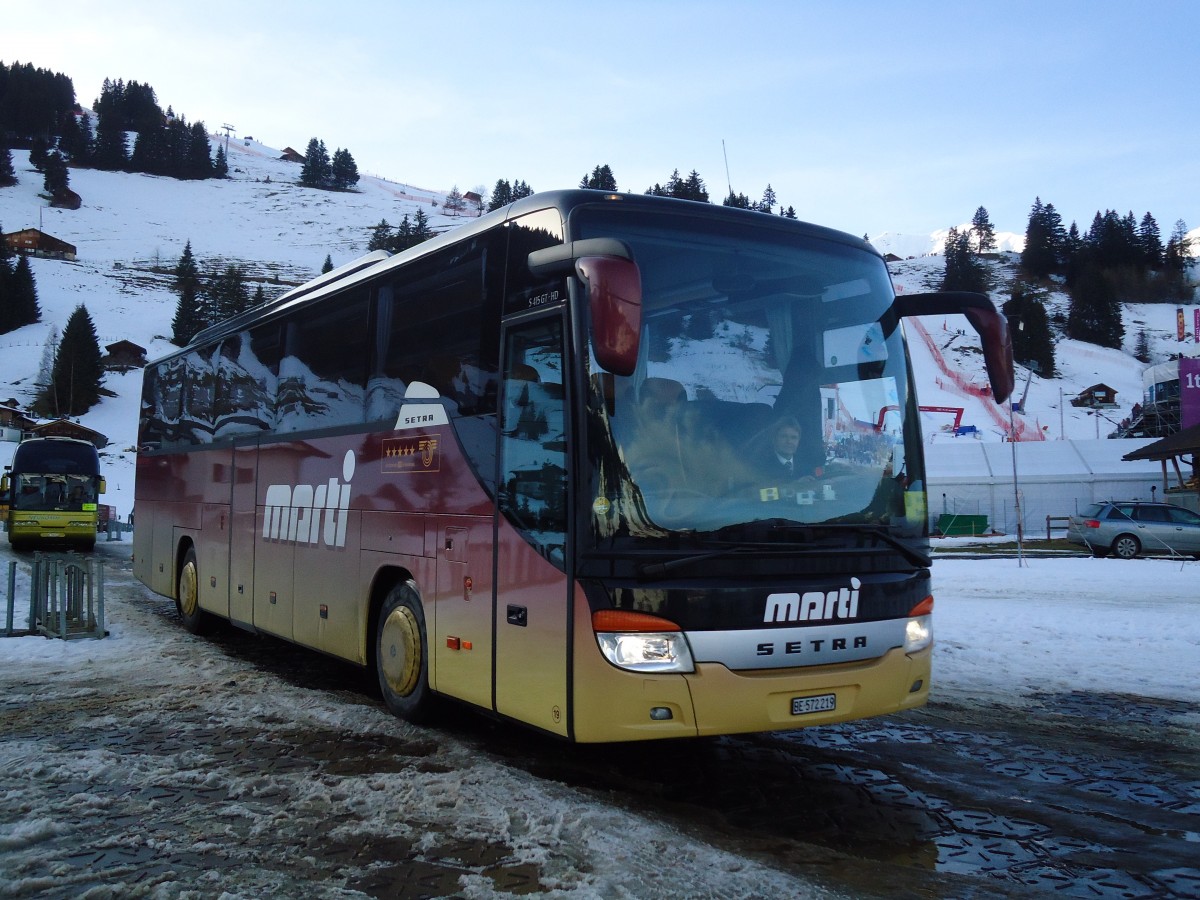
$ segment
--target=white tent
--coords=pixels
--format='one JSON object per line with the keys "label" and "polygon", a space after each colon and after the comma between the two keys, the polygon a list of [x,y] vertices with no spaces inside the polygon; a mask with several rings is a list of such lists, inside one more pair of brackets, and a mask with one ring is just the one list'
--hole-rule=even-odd
{"label": "white tent", "polygon": [[[1122,461],[1121,456],[1152,443],[1155,439],[1114,439],[1023,442],[986,442],[965,438],[936,442],[926,447],[930,526],[935,529],[942,514],[986,516],[989,528],[996,532],[1016,534],[1018,498],[1024,534],[1046,533],[1047,517],[1065,517],[1096,501],[1108,499],[1162,499],[1161,466],[1155,461]],[[1014,452],[1017,485],[1014,490]],[[1066,523],[1054,523],[1060,530]]]}

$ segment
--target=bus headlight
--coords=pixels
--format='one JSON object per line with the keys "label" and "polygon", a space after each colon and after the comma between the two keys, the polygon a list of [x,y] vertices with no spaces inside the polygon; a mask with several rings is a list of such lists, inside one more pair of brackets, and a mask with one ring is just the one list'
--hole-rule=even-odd
{"label": "bus headlight", "polygon": [[600,649],[607,660],[619,668],[639,672],[665,672],[688,673],[694,671],[694,664],[686,638],[679,626],[667,620],[647,614],[617,610],[601,610],[592,614],[593,626]]}
{"label": "bus headlight", "polygon": [[930,615],[907,619],[905,633],[904,652],[908,654],[916,653],[929,647],[932,642],[932,622]]}

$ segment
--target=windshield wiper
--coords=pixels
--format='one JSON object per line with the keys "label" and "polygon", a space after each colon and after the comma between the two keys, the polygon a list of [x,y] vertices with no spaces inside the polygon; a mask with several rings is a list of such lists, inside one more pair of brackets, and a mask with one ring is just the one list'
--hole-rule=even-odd
{"label": "windshield wiper", "polygon": [[[736,533],[743,539],[736,544],[709,551],[699,551],[660,561],[639,563],[635,570],[639,578],[661,578],[673,572],[704,561],[741,555],[782,555],[809,556],[830,552],[830,547],[821,545],[820,537],[833,537],[839,532],[875,538],[898,552],[912,565],[928,569],[932,564],[932,559],[921,551],[893,535],[884,526],[850,523],[822,524],[795,524],[775,520],[748,523],[744,526],[727,526],[714,533],[729,541]],[[787,541],[765,540],[767,533],[786,534],[793,538]],[[845,548],[847,553],[853,548]]]}
{"label": "windshield wiper", "polygon": [[899,552],[909,563],[924,568],[932,567],[932,559],[920,550],[890,533],[886,527],[877,525],[850,523],[838,523],[834,524],[815,524],[776,526],[790,533],[796,531],[806,534],[817,532],[844,532],[876,538]]}

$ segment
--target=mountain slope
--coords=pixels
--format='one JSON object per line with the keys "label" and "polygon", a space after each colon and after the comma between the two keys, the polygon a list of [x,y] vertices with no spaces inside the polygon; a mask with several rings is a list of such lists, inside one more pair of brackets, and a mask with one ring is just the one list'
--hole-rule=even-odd
{"label": "mountain slope", "polygon": [[[152,176],[71,169],[71,186],[84,200],[78,211],[50,209],[39,195],[42,181],[22,151],[12,154],[20,184],[0,190],[0,222],[7,232],[34,226],[79,248],[76,262],[32,259],[44,320],[0,337],[0,403],[12,398],[23,407],[33,400],[42,353],[54,329],[60,332],[77,303],[86,303],[103,346],[124,338],[146,347],[151,360],[173,350],[168,338],[177,299],[170,289],[171,272],[189,239],[203,274],[236,262],[264,286],[269,297],[317,275],[327,253],[336,266],[365,254],[372,228],[385,218],[392,225],[422,208],[435,229],[453,228],[464,219],[442,215],[443,193],[366,175],[353,193],[329,193],[298,186],[299,166],[279,159],[279,152],[250,140],[229,142],[230,179],[220,181],[186,182]],[[1130,354],[1064,340],[1058,343],[1059,379],[1032,378],[1028,388],[1026,430],[1052,438],[1105,436],[1113,427],[1069,406],[1069,398],[1101,380],[1117,390],[1121,408],[1103,414],[1118,422],[1141,397],[1140,366]],[[962,424],[977,426],[983,439],[999,440],[1006,431],[991,401],[953,389],[945,367],[967,382],[986,383],[975,337],[962,317],[933,317],[924,323],[930,344],[910,333],[921,404],[964,408]],[[105,387],[114,393],[80,419],[84,424],[111,437],[103,462],[111,489],[107,498],[124,517],[132,506],[134,453],[141,377],[136,373],[107,375]],[[1195,345],[1176,341],[1174,306],[1138,306],[1126,308],[1126,347],[1131,351],[1141,322],[1149,331],[1156,362],[1179,352],[1195,352]],[[942,272],[941,256],[921,256],[892,265],[897,289],[910,292],[935,289]],[[942,439],[946,416],[929,413],[924,426],[930,439]],[[1013,256],[1004,254],[994,265],[999,275],[1011,274]],[[0,464],[11,456],[11,445],[0,444]],[[1017,397],[1025,393],[1026,372],[1019,372]],[[1053,302],[1065,309],[1065,297],[1058,294]]]}

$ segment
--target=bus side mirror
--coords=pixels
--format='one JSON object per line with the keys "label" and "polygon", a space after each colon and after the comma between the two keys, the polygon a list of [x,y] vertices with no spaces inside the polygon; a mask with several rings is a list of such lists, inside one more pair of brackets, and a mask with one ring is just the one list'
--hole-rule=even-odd
{"label": "bus side mirror", "polygon": [[637,364],[641,325],[642,301],[640,271],[633,261],[619,257],[605,256],[581,257],[576,263],[576,273],[587,288],[593,348],[598,363],[605,370],[619,376],[632,376]]}
{"label": "bus side mirror", "polygon": [[997,403],[1003,403],[1011,396],[1015,383],[1011,336],[1006,318],[985,295],[972,292],[954,291],[946,292],[903,295],[895,297],[894,309],[899,317],[931,315],[962,314],[979,334],[993,396]]}
{"label": "bus side mirror", "polygon": [[537,279],[575,272],[586,288],[591,324],[592,342],[597,361],[603,369],[619,376],[631,376],[636,368],[640,337],[642,300],[640,271],[627,244],[615,238],[587,238],[530,252],[526,260],[530,271]]}
{"label": "bus side mirror", "polygon": [[106,479],[100,476],[98,484],[98,494],[104,494],[106,491]]}

